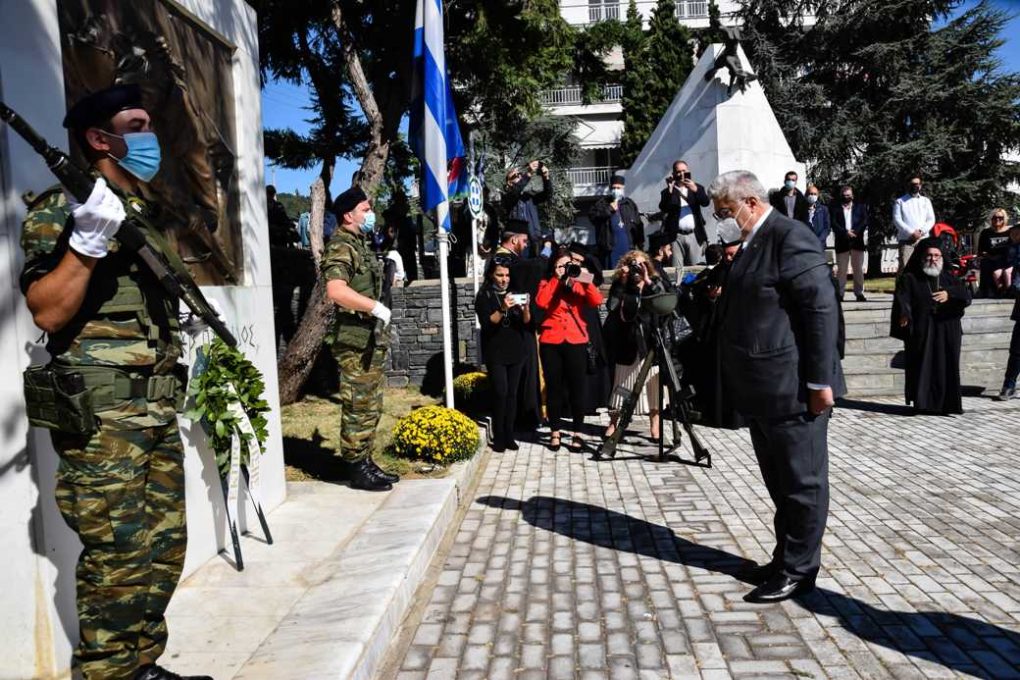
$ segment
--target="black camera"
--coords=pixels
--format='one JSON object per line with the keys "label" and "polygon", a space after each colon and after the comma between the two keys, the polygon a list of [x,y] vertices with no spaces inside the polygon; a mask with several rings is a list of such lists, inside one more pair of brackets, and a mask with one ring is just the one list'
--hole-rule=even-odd
{"label": "black camera", "polygon": [[581,273],[581,268],[579,264],[571,262],[572,263],[567,264],[565,270],[565,276],[570,278],[574,278],[578,277]]}

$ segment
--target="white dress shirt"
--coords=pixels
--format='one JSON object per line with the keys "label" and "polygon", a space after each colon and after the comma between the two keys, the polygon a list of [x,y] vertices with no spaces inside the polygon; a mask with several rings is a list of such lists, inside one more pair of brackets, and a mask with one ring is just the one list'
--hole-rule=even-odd
{"label": "white dress shirt", "polygon": [[893,219],[897,229],[897,238],[901,241],[913,240],[914,231],[921,231],[921,238],[928,236],[929,232],[936,222],[932,204],[928,197],[921,195],[906,194],[895,201],[893,208]]}
{"label": "white dress shirt", "polygon": [[[679,215],[678,229],[680,234],[692,234],[695,229],[695,221],[692,208],[688,202],[684,200],[681,204]],[[688,198],[688,189],[685,187],[680,187],[679,191],[684,198]]]}

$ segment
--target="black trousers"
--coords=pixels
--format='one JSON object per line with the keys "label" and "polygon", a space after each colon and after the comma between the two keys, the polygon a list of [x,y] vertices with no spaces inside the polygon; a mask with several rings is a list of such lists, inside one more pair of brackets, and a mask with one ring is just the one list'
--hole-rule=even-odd
{"label": "black trousers", "polygon": [[493,432],[493,443],[497,445],[506,443],[513,439],[514,426],[517,410],[518,388],[521,382],[521,376],[524,366],[523,362],[512,364],[498,364],[486,363],[492,394]]}
{"label": "black trousers", "polygon": [[829,499],[827,440],[827,428],[830,415],[813,416],[806,414],[777,419],[749,418],[751,439],[765,485],[776,508],[774,525],[777,543],[773,555],[772,564],[778,566],[791,580],[813,579],[819,569],[822,538],[826,525]]}
{"label": "black trousers", "polygon": [[569,395],[573,431],[578,432],[583,424],[585,409],[585,393],[587,382],[587,357],[585,345],[564,343],[558,344],[550,344],[542,343],[540,349],[541,359],[546,388],[546,403],[551,431],[560,430],[561,419],[563,415],[564,397]]}
{"label": "black trousers", "polygon": [[1003,389],[1015,389],[1018,377],[1020,373],[1020,320],[1017,320],[1014,325],[1009,348],[1009,356],[1005,373],[1004,380]]}

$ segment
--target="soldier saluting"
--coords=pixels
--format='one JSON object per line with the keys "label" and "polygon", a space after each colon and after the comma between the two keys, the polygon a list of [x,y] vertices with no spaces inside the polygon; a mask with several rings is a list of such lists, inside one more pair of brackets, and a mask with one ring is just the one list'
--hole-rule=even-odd
{"label": "soldier saluting", "polygon": [[333,354],[338,364],[341,407],[340,453],[352,487],[372,491],[389,490],[400,478],[380,469],[371,458],[375,431],[381,415],[385,359],[388,346],[385,333],[375,333],[376,325],[389,326],[391,310],[380,301],[383,288],[383,267],[367,244],[376,226],[371,201],[359,187],[355,186],[338,195],[332,207],[338,221],[338,228],[327,244],[320,267],[327,284],[326,294],[338,307],[333,329],[328,335]]}
{"label": "soldier saluting", "polygon": [[[83,204],[54,187],[30,204],[21,240],[27,258],[19,281],[35,323],[46,332],[51,364],[39,368],[44,379],[25,383],[29,415],[49,414],[52,442],[60,457],[55,497],[62,516],[84,545],[77,567],[77,603],[80,637],[73,659],[83,678],[111,680],[176,680],[181,677],[155,664],[165,648],[168,634],[164,614],[182,572],[186,543],[183,449],[175,417],[183,402],[187,369],[177,362],[181,355],[179,305],[115,238],[125,218],[124,204],[112,188],[136,198],[160,168],[160,147],[136,85],[120,85],[88,95],[73,106],[63,121],[99,178]],[[199,323],[190,314],[184,321],[197,331]],[[46,379],[57,387],[45,390]]]}

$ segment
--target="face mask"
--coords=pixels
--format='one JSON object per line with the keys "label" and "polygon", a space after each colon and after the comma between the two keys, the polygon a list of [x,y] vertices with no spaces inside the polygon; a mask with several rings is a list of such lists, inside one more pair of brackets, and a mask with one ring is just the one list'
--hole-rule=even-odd
{"label": "face mask", "polygon": [[612,188],[612,194],[614,199],[618,200],[624,198],[624,188]]}
{"label": "face mask", "polygon": [[784,183],[784,187],[788,190],[794,189],[796,184],[794,180],[786,180]]}
{"label": "face mask", "polygon": [[919,194],[921,189],[920,185],[911,185],[910,189],[910,193],[914,195],[918,195]]}
{"label": "face mask", "polygon": [[365,214],[365,218],[363,222],[360,226],[361,231],[366,234],[373,232],[375,227],[376,221],[376,216],[374,212],[370,211]]}
{"label": "face mask", "polygon": [[844,195],[842,199],[843,204],[847,205],[853,202],[853,197]]}
{"label": "face mask", "polygon": [[810,195],[810,194],[806,196],[806,199],[809,204],[814,204],[818,201],[818,196],[816,195]]}
{"label": "face mask", "polygon": [[740,241],[742,237],[741,229],[739,225],[733,217],[729,217],[717,223],[717,231],[719,240],[724,244],[733,243]]}
{"label": "face mask", "polygon": [[552,251],[551,246],[545,246],[541,251],[540,253],[542,257],[547,258],[551,257]]}
{"label": "face mask", "polygon": [[143,182],[149,182],[158,172],[161,160],[161,148],[154,132],[141,132],[127,133],[123,136],[104,132],[104,134],[122,139],[127,147],[125,155],[120,159],[108,154],[113,159],[128,172]]}

